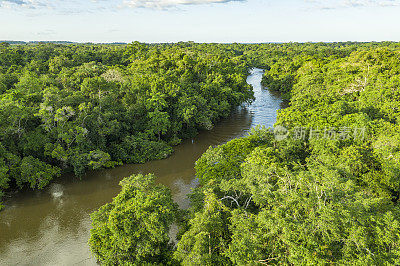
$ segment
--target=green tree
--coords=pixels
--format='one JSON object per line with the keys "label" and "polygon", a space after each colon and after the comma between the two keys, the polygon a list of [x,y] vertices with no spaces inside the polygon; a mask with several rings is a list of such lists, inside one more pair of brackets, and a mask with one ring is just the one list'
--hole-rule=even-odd
{"label": "green tree", "polygon": [[91,215],[93,228],[89,242],[92,251],[101,263],[107,265],[123,265],[127,264],[136,265],[148,265],[153,264],[158,265],[171,263],[172,246],[169,242],[169,230],[176,217],[177,209],[177,205],[173,202],[170,190],[162,185],[155,184],[155,175],[134,175],[121,181],[122,191],[112,202],[103,206]]}
{"label": "green tree", "polygon": [[40,189],[44,187],[55,177],[60,176],[60,170],[58,167],[54,167],[41,161],[38,159],[31,156],[22,158],[21,165],[20,167],[21,171],[20,177],[16,179],[18,186],[22,187],[24,183],[28,183],[31,188],[33,189],[37,188]]}
{"label": "green tree", "polygon": [[161,134],[162,134],[166,133],[170,125],[170,123],[169,116],[167,112],[162,112],[158,110],[154,110],[156,111],[150,112],[148,113],[149,119],[150,119],[149,124],[150,131],[158,135],[158,139],[160,142],[161,138]]}
{"label": "green tree", "polygon": [[215,195],[209,192],[205,192],[204,209],[196,213],[194,217],[189,222],[189,228],[182,236],[182,237],[178,243],[174,256],[178,260],[184,265],[227,265],[231,264],[229,260],[223,253],[227,246],[229,240],[228,221],[229,214],[228,210]]}

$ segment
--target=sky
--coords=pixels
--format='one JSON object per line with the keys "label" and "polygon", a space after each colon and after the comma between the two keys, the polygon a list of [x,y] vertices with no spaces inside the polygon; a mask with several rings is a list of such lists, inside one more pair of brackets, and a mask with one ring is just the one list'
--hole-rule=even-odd
{"label": "sky", "polygon": [[400,0],[0,0],[0,40],[41,41],[106,42],[173,42],[184,41],[229,43],[233,42],[250,43],[270,42],[365,41],[400,41]]}

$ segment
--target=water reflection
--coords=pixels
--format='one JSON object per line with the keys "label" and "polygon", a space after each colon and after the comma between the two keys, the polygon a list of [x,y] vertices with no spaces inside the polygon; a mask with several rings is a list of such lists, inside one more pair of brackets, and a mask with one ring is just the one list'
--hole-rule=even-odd
{"label": "water reflection", "polygon": [[173,156],[161,161],[155,161],[139,165],[127,165],[113,169],[104,170],[87,173],[81,180],[68,175],[57,180],[45,190],[32,192],[18,193],[6,202],[6,209],[0,213],[0,264],[8,265],[12,264],[35,265],[88,265],[95,264],[95,260],[91,256],[87,243],[90,227],[90,213],[111,200],[120,190],[118,183],[123,177],[139,173],[145,174],[154,172],[159,178],[159,182],[168,186],[172,189],[174,198],[182,208],[188,207],[187,193],[197,184],[194,175],[194,163],[208,147],[220,144],[244,135],[253,127],[257,125],[264,125],[270,128],[276,120],[276,111],[281,108],[282,102],[278,96],[262,88],[260,84],[263,71],[256,68],[248,78],[248,83],[253,85],[256,99],[250,106],[238,108],[231,116],[223,120],[210,131],[204,132],[194,139],[185,140],[182,144],[176,147]]}

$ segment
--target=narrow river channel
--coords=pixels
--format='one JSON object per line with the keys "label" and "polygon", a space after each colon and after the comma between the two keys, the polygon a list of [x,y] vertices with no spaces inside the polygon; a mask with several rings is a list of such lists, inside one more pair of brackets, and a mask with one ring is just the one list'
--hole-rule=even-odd
{"label": "narrow river channel", "polygon": [[253,126],[262,125],[272,127],[276,120],[277,110],[281,109],[283,104],[279,96],[263,88],[260,83],[264,71],[260,69],[254,69],[246,81],[253,86],[256,100],[249,106],[239,108],[228,118],[223,120],[210,131],[200,133],[196,138],[184,141],[181,145],[177,146],[173,155],[167,159],[138,165],[127,165],[113,169],[89,172],[80,180],[71,176],[64,176],[56,180],[46,189],[41,191],[17,193],[6,201],[6,207],[0,214],[0,265],[95,265],[96,262],[91,255],[87,243],[89,237],[90,223],[90,213],[102,205],[112,200],[120,191],[119,182],[123,177],[138,173],[155,173],[159,178],[159,182],[170,187],[176,201],[183,207],[188,207],[188,201],[186,196],[196,184],[194,169],[194,163],[208,147],[224,143],[234,138],[244,136]]}

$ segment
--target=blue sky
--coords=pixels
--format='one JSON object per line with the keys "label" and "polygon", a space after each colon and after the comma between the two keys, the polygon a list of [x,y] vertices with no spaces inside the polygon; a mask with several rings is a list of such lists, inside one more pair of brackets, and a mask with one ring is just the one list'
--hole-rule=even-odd
{"label": "blue sky", "polygon": [[235,0],[76,0],[0,0],[0,40],[64,40],[82,42],[129,42],[137,40],[144,42],[170,42],[185,41],[208,42],[283,42],[294,41],[298,42],[315,41],[382,41],[387,40],[400,41],[400,0]]}

